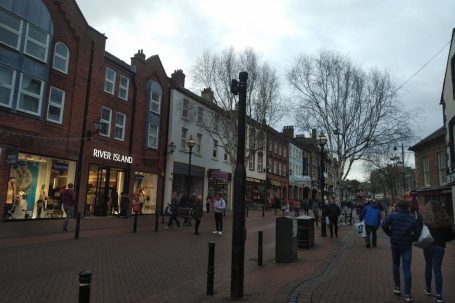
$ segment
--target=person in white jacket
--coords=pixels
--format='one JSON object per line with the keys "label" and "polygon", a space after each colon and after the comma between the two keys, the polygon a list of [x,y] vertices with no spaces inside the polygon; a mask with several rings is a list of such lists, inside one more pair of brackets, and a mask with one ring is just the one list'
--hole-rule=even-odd
{"label": "person in white jacket", "polygon": [[224,199],[218,194],[216,194],[212,201],[215,217],[216,230],[212,232],[214,233],[212,234],[217,234],[222,235],[223,223],[223,212],[226,207],[226,203]]}

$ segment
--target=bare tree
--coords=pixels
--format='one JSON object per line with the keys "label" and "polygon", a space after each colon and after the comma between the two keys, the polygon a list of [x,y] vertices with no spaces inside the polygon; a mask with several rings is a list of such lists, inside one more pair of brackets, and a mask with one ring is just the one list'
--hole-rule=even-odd
{"label": "bare tree", "polygon": [[248,48],[240,52],[231,47],[225,49],[218,54],[206,49],[196,63],[191,73],[195,88],[200,90],[209,88],[211,93],[210,102],[210,113],[206,114],[201,125],[214,139],[220,142],[231,159],[235,161],[238,132],[237,123],[238,119],[237,106],[237,100],[230,90],[231,79],[238,79],[239,72],[244,71],[248,72],[247,91],[247,125],[249,129],[246,134],[247,148],[246,160],[258,150],[262,149],[265,141],[264,136],[266,123],[273,126],[284,115],[285,111],[280,99],[280,87],[276,71],[265,62],[261,61],[260,57],[253,49]]}
{"label": "bare tree", "polygon": [[334,51],[320,50],[315,56],[302,55],[297,58],[291,68],[287,73],[287,78],[291,86],[295,89],[298,101],[296,125],[302,129],[307,130],[315,128],[325,133],[328,139],[327,148],[329,155],[337,160],[338,165],[333,166],[337,187],[346,179],[355,161],[363,159],[366,154],[373,154],[375,150],[408,138],[412,133],[409,115],[402,111],[402,107],[397,100],[397,92],[389,74],[375,69],[366,71],[352,63],[350,59]]}

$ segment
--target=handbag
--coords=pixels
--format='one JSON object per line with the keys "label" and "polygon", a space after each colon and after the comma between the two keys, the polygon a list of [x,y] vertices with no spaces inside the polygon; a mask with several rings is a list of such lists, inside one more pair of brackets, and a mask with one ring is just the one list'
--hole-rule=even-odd
{"label": "handbag", "polygon": [[421,248],[423,249],[427,247],[432,244],[434,240],[430,232],[428,227],[424,224],[422,230],[422,231],[417,241],[414,242],[413,245],[419,248]]}
{"label": "handbag", "polygon": [[364,238],[366,238],[366,234],[365,223],[366,222],[362,221],[358,223],[356,223],[356,231],[357,237]]}

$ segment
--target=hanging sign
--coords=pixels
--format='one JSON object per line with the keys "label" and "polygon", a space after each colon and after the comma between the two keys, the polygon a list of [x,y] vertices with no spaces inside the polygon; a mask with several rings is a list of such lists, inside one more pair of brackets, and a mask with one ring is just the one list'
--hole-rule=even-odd
{"label": "hanging sign", "polygon": [[18,156],[19,152],[17,148],[10,148],[12,149],[7,149],[7,151],[6,164],[10,164],[12,165],[17,164],[18,160]]}

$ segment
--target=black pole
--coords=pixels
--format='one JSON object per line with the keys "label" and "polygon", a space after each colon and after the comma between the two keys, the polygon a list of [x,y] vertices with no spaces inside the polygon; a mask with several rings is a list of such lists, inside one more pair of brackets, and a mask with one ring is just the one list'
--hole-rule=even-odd
{"label": "black pole", "polygon": [[327,237],[326,228],[326,216],[325,211],[326,205],[325,207],[324,192],[325,185],[324,174],[325,169],[324,160],[324,145],[322,144],[319,146],[321,147],[320,158],[320,171],[319,173],[321,189],[322,212],[321,221],[321,237]]}
{"label": "black pole", "polygon": [[247,207],[246,205],[246,217],[248,217],[249,209],[248,205]]}
{"label": "black pole", "polygon": [[79,303],[89,303],[90,301],[90,286],[92,274],[92,272],[88,271],[83,271],[79,273],[79,286],[80,284],[79,291]]}
{"label": "black pole", "polygon": [[233,225],[232,248],[231,281],[231,297],[235,298],[239,298],[243,297],[244,285],[244,266],[245,244],[246,231],[245,226],[245,184],[246,180],[245,159],[245,141],[246,119],[246,93],[248,74],[247,72],[239,72],[239,81],[232,80],[231,92],[239,94],[238,119],[237,161],[234,176],[234,204]]}
{"label": "black pole", "polygon": [[81,213],[82,212],[78,211],[76,216],[77,218],[76,224],[75,235],[75,239],[78,239],[79,237],[80,225]]}
{"label": "black pole", "polygon": [[133,232],[136,233],[137,229],[137,224],[138,212],[135,212],[134,219]]}
{"label": "black pole", "polygon": [[403,142],[401,147],[402,149],[402,168],[403,184],[403,198],[404,200],[405,192],[406,181],[405,178],[405,171],[404,154],[404,149]]}
{"label": "black pole", "polygon": [[262,217],[264,217],[265,207],[265,203],[264,201],[262,208]]}
{"label": "black pole", "polygon": [[191,166],[192,150],[193,146],[189,146],[189,159],[188,172],[188,176],[187,193],[187,199],[189,200],[191,196],[190,195],[190,187],[191,171]]}
{"label": "black pole", "polygon": [[215,242],[211,241],[210,241],[208,245],[209,245],[208,267],[207,272],[207,295],[213,295],[214,291],[214,260]]}
{"label": "black pole", "polygon": [[258,266],[262,266],[263,264],[263,231],[258,231]]}

